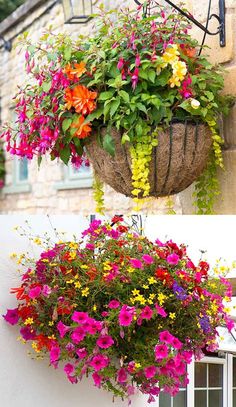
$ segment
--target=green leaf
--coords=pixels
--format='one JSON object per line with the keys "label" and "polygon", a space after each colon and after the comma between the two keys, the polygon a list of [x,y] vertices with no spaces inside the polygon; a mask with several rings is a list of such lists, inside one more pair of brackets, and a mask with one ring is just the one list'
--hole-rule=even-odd
{"label": "green leaf", "polygon": [[66,146],[61,150],[59,155],[62,161],[67,165],[69,161],[71,152],[70,149],[70,147],[68,146]]}
{"label": "green leaf", "polygon": [[103,92],[99,95],[99,99],[97,99],[103,101],[106,100],[110,99],[112,98],[115,91],[116,90],[112,90]]}
{"label": "green leaf", "polygon": [[71,125],[72,124],[72,120],[71,118],[68,118],[64,119],[64,120],[62,124],[62,129],[64,133],[66,132]]}
{"label": "green leaf", "polygon": [[84,122],[84,124],[90,122],[91,122],[95,119],[99,119],[102,115],[104,112],[104,108],[102,107],[100,107],[93,112],[87,116]]}
{"label": "green leaf", "polygon": [[116,155],[115,154],[115,150],[114,141],[110,134],[108,133],[104,136],[103,141],[103,148],[112,156]]}
{"label": "green leaf", "polygon": [[48,92],[50,90],[51,86],[51,81],[47,81],[49,82],[43,82],[42,87],[42,88],[44,92]]}
{"label": "green leaf", "polygon": [[110,108],[110,116],[112,117],[115,113],[119,107],[120,103],[120,99],[119,96],[116,100],[112,101]]}
{"label": "green leaf", "polygon": [[141,103],[137,103],[137,105],[138,109],[142,111],[147,114],[147,111],[146,106]]}
{"label": "green leaf", "polygon": [[148,70],[148,76],[149,80],[153,83],[155,82],[156,74],[157,73],[153,70]]}
{"label": "green leaf", "polygon": [[120,90],[119,93],[119,94],[123,100],[127,103],[131,102],[130,101],[130,97],[129,94],[125,91],[124,90]]}
{"label": "green leaf", "polygon": [[123,143],[128,142],[130,141],[130,138],[127,133],[125,133],[122,135],[121,144],[125,144]]}
{"label": "green leaf", "polygon": [[72,51],[71,47],[67,47],[64,51],[64,57],[66,61],[69,61],[71,57]]}

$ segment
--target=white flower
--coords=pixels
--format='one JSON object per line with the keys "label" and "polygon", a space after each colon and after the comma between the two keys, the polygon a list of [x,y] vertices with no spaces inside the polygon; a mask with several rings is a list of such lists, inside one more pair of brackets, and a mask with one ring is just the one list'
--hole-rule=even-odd
{"label": "white flower", "polygon": [[191,99],[191,107],[194,109],[198,109],[200,105],[200,102],[199,101],[195,99]]}

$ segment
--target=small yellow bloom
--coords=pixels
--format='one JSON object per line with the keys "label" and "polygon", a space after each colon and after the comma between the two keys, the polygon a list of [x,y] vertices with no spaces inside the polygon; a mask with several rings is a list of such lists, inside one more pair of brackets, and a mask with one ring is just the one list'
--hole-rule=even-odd
{"label": "small yellow bloom", "polygon": [[72,279],[68,280],[67,279],[66,284],[73,284],[74,282],[74,280]]}
{"label": "small yellow bloom", "polygon": [[88,266],[84,264],[85,265],[81,265],[80,268],[84,269],[88,269]]}
{"label": "small yellow bloom", "polygon": [[48,325],[51,326],[55,325],[54,324],[54,321],[49,321]]}
{"label": "small yellow bloom", "polygon": [[77,289],[81,288],[81,283],[78,281],[74,282],[74,284],[75,288],[79,288]]}
{"label": "small yellow bloom", "polygon": [[82,290],[82,295],[83,297],[87,297],[89,293],[89,288],[87,287]]}
{"label": "small yellow bloom", "polygon": [[32,342],[31,347],[32,345],[32,347],[36,353],[40,353],[40,349],[38,349],[38,346],[36,342]]}
{"label": "small yellow bloom", "polygon": [[157,297],[158,299],[159,305],[161,306],[164,304],[166,297],[167,299],[166,295],[162,294],[164,293],[159,293]]}
{"label": "small yellow bloom", "polygon": [[36,238],[32,241],[37,245],[41,245],[42,243],[41,239],[37,238]]}
{"label": "small yellow bloom", "polygon": [[24,325],[29,325],[33,324],[34,321],[33,318],[30,317],[26,319],[24,323]]}
{"label": "small yellow bloom", "polygon": [[141,366],[141,364],[136,362],[135,361],[135,365],[134,365],[136,369],[140,368]]}
{"label": "small yellow bloom", "polygon": [[150,286],[146,285],[141,286],[145,289],[149,289],[149,287]]}
{"label": "small yellow bloom", "polygon": [[93,307],[94,312],[95,311],[97,310],[97,306],[95,304]]}
{"label": "small yellow bloom", "polygon": [[135,289],[133,290],[132,291],[132,295],[135,296],[140,294],[140,290]]}
{"label": "small yellow bloom", "polygon": [[11,253],[10,256],[11,259],[13,259],[17,258],[17,254],[15,253]]}
{"label": "small yellow bloom", "polygon": [[157,281],[154,277],[150,277],[149,279],[148,277],[148,281],[150,285],[153,284],[157,283]]}
{"label": "small yellow bloom", "polygon": [[132,273],[136,270],[134,268],[130,267],[128,267],[127,270],[128,273]]}
{"label": "small yellow bloom", "polygon": [[172,312],[169,313],[169,318],[173,320],[176,318],[176,314]]}
{"label": "small yellow bloom", "polygon": [[70,248],[75,250],[78,249],[78,243],[72,242],[70,242],[69,245]]}

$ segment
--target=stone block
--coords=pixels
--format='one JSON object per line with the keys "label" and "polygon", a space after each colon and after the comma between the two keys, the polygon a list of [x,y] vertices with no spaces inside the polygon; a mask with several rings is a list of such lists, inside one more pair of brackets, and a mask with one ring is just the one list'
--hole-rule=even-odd
{"label": "stone block", "polygon": [[229,115],[228,116],[224,118],[223,131],[224,138],[225,142],[225,148],[227,149],[231,147],[236,147],[236,104],[230,111]]}
{"label": "stone block", "polygon": [[218,198],[215,206],[215,210],[217,214],[227,214],[236,215],[236,184],[235,180],[236,174],[236,150],[232,150],[228,150],[224,152],[224,157],[225,171],[219,171],[219,174],[218,174],[220,182],[221,194]]}
{"label": "stone block", "polygon": [[230,94],[236,96],[236,65],[235,65],[227,68],[225,75],[225,82],[223,94]]}

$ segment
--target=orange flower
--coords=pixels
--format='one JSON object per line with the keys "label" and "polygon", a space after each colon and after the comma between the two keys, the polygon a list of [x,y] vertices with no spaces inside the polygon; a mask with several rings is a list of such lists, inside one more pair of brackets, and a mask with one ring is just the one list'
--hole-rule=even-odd
{"label": "orange flower", "polygon": [[77,85],[72,91],[72,93],[73,105],[77,113],[80,113],[84,115],[91,113],[96,107],[96,103],[94,100],[97,96],[97,92],[93,92],[89,91],[86,87],[82,85]]}
{"label": "orange flower", "polygon": [[74,122],[71,127],[77,129],[75,133],[74,132],[74,136],[80,138],[78,139],[82,139],[87,137],[90,135],[91,131],[90,123],[84,124],[85,117],[81,116],[77,119],[78,120]]}
{"label": "orange flower", "polygon": [[79,79],[82,75],[82,74],[86,72],[85,62],[81,62],[78,64],[79,63],[74,63],[74,68],[70,66],[72,65],[69,63],[66,65],[63,72],[65,73],[70,80]]}
{"label": "orange flower", "polygon": [[73,99],[72,90],[70,88],[66,88],[65,90],[65,94],[64,98],[66,102],[65,107],[66,109],[70,110],[73,106]]}

